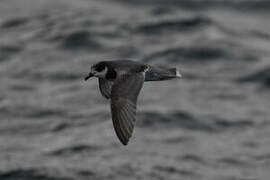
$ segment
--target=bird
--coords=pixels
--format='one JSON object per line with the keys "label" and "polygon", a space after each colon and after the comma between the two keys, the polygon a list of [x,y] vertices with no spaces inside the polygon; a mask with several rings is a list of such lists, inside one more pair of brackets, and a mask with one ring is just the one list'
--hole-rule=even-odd
{"label": "bird", "polygon": [[102,96],[110,101],[111,112],[113,124],[114,129],[118,138],[123,145],[127,145],[132,135],[136,119],[137,100],[141,89],[142,89],[144,82],[151,81],[159,81],[168,80],[181,77],[181,75],[177,68],[172,68],[153,66],[141,62],[130,60],[112,60],[108,61],[101,61],[96,63],[91,66],[91,69],[87,76],[83,79],[86,81],[91,78],[94,77],[98,78],[99,88]]}

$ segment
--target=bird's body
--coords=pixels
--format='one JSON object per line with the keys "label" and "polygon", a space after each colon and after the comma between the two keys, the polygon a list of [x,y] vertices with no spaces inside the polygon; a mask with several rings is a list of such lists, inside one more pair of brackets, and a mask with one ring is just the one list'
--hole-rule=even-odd
{"label": "bird's body", "polygon": [[111,109],[112,117],[114,128],[118,137],[122,144],[127,145],[130,137],[131,137],[136,119],[136,112],[137,98],[141,89],[143,85],[144,81],[158,81],[171,79],[176,78],[181,76],[179,72],[176,68],[169,68],[155,67],[138,62],[133,61],[129,60],[117,60],[115,61],[102,61],[98,63],[93,65],[89,74],[85,79],[86,80],[93,76],[98,77],[99,83],[99,87],[102,95],[106,98],[111,100]]}

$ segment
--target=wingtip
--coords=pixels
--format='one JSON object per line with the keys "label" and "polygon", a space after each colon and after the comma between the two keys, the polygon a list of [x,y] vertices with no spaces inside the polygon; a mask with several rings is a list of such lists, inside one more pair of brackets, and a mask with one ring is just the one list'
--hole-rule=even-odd
{"label": "wingtip", "polygon": [[128,144],[128,141],[126,141],[120,140],[121,143],[125,146],[129,145]]}

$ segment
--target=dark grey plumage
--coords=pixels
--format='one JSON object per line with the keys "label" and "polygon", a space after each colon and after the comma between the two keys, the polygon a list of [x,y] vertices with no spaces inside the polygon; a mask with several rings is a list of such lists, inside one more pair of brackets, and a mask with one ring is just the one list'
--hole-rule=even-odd
{"label": "dark grey plumage", "polygon": [[136,114],[137,98],[141,89],[143,85],[144,79],[144,75],[143,71],[141,72],[137,72],[128,74],[124,74],[119,77],[115,82],[112,88],[111,101],[111,109],[112,117],[114,128],[118,137],[123,144],[125,145],[129,142],[128,141],[132,134],[136,119]]}
{"label": "dark grey plumage", "polygon": [[113,81],[110,81],[103,78],[98,78],[99,82],[99,87],[100,91],[104,98],[105,97],[107,99],[109,99],[111,96],[111,90],[113,83]]}
{"label": "dark grey plumage", "polygon": [[149,66],[149,70],[146,72],[145,77],[145,81],[160,81],[172,79],[177,77],[175,76],[178,76],[178,72],[176,68],[171,68],[157,67]]}
{"label": "dark grey plumage", "polygon": [[102,95],[107,99],[111,99],[111,110],[113,125],[117,136],[123,145],[127,145],[129,140],[132,135],[136,119],[136,113],[137,99],[144,82],[145,81],[160,81],[180,77],[180,73],[174,68],[153,67],[142,63],[129,60],[118,60],[116,61],[102,61],[96,64],[91,67],[91,71],[85,79],[86,80],[93,76],[98,77],[99,84],[99,88]]}

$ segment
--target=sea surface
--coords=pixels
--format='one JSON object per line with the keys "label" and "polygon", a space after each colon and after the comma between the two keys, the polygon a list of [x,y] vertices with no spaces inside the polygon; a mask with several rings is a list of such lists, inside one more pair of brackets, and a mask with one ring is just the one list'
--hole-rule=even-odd
{"label": "sea surface", "polygon": [[[225,0],[79,0],[0,0],[0,180],[153,180],[270,180],[270,2],[266,0]],[[127,147],[120,144],[115,134],[111,120],[109,102],[100,95],[96,78],[86,82],[82,80],[88,73],[92,64],[102,60],[113,60],[116,59],[131,59],[155,65],[179,68],[183,77],[176,80],[145,83],[139,96],[137,122],[134,133]]]}

